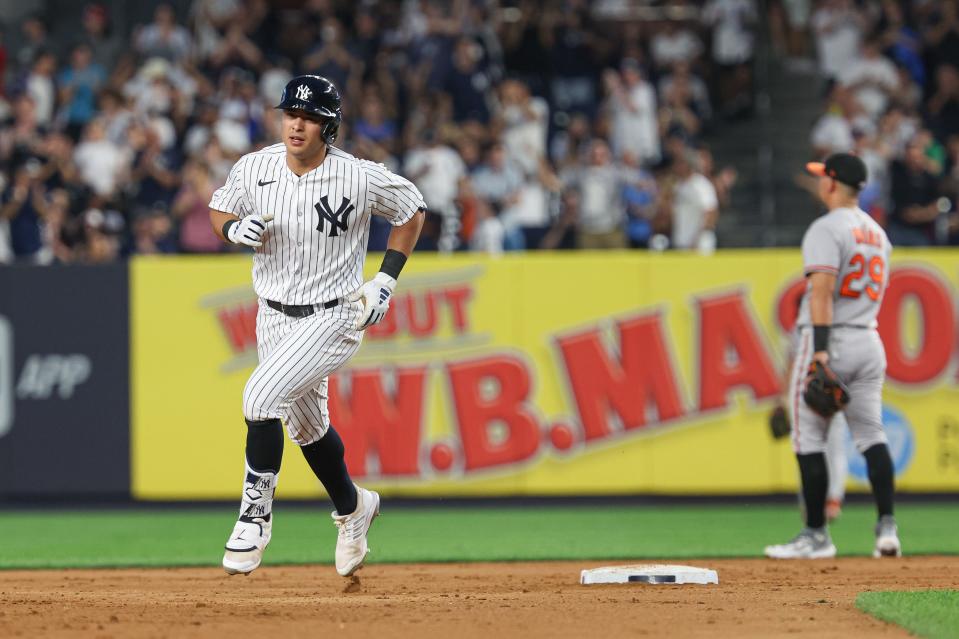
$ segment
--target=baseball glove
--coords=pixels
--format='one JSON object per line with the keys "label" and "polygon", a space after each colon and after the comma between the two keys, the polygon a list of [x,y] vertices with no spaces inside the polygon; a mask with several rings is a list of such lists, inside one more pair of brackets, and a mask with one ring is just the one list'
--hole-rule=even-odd
{"label": "baseball glove", "polygon": [[791,428],[787,414],[783,406],[778,406],[769,414],[769,425],[773,438],[778,440],[786,437],[790,434]]}
{"label": "baseball glove", "polygon": [[829,418],[847,405],[850,399],[848,388],[828,366],[818,361],[813,361],[810,365],[805,381],[804,401],[814,411],[825,418]]}

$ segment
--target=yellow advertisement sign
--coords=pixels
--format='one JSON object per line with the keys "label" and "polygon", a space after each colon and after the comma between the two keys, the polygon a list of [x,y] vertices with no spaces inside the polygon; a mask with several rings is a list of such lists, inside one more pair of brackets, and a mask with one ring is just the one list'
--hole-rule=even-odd
{"label": "yellow advertisement sign", "polygon": [[[530,254],[501,257],[415,255],[405,270],[386,321],[368,331],[358,355],[330,380],[330,412],[347,448],[347,463],[355,479],[388,495],[735,494],[790,491],[796,487],[796,467],[788,441],[773,441],[765,422],[782,389],[784,346],[802,287],[798,250],[727,251],[713,256],[627,252]],[[134,496],[145,499],[235,498],[242,482],[245,429],[241,407],[242,389],[256,362],[255,303],[247,257],[138,258],[131,264],[133,401],[132,464]],[[955,294],[959,272],[959,253],[898,251],[880,321],[889,364],[883,410],[901,490],[959,491],[959,421],[953,416],[957,398]],[[292,443],[288,443],[278,493],[284,497],[315,497],[323,491]],[[850,461],[852,488],[865,486],[865,470],[854,454]],[[380,261],[374,255],[367,264],[371,275]]]}

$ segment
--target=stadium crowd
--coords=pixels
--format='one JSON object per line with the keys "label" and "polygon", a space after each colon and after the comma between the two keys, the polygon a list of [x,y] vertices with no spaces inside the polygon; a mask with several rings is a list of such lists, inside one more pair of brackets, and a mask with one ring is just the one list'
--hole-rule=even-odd
{"label": "stadium crowd", "polygon": [[[345,116],[337,146],[400,171],[419,186],[431,209],[419,249],[500,251],[538,248],[713,247],[712,226],[736,179],[734,170],[716,170],[702,136],[718,118],[749,116],[753,25],[757,18],[752,0],[711,0],[705,4],[669,2],[669,19],[628,19],[619,0],[533,2],[397,0],[308,0],[297,10],[272,9],[266,0],[196,0],[182,16],[168,5],[158,3],[151,22],[118,29],[104,5],[87,4],[73,41],[52,38],[49,16],[33,15],[8,27],[0,51],[4,92],[0,104],[0,262],[106,262],[134,254],[225,251],[208,226],[207,202],[238,156],[277,140],[274,106],[287,79],[298,72],[325,75],[340,88]],[[369,246],[382,250],[389,227],[374,219]]]}
{"label": "stadium crowd", "polygon": [[814,4],[807,0],[782,0],[784,39],[792,56],[800,61],[807,50],[810,35],[818,63],[818,72],[827,80],[823,113],[811,130],[811,145],[819,158],[834,152],[856,152],[868,166],[869,180],[860,205],[884,225],[894,246],[921,246],[935,244],[959,244],[959,213],[955,212],[959,193],[959,4],[954,0],[930,0],[863,2],[828,0]]}

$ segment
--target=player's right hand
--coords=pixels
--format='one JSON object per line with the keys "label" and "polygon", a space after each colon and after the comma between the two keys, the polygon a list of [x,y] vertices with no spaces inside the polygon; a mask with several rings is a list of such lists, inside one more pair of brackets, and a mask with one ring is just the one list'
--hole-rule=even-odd
{"label": "player's right hand", "polygon": [[240,244],[256,248],[262,246],[262,236],[266,229],[266,223],[273,219],[273,214],[268,214],[262,215],[254,214],[242,218],[238,223],[231,225],[227,239],[234,244]]}

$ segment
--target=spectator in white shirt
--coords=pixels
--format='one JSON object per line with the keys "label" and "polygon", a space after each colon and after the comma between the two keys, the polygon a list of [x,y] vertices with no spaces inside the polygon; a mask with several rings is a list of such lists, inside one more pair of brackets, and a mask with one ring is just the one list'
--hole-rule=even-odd
{"label": "spectator in white shirt", "polygon": [[673,186],[671,211],[672,229],[672,247],[682,249],[696,248],[707,251],[715,246],[714,230],[718,216],[718,198],[712,182],[695,168],[696,158],[691,152],[677,157],[673,165],[673,170],[676,180]]}
{"label": "spectator in white shirt", "polygon": [[76,148],[73,159],[78,168],[82,181],[88,185],[96,195],[109,199],[115,194],[121,179],[126,174],[131,159],[129,149],[122,148],[107,140],[104,124],[99,119],[95,119],[86,127],[84,139]]}
{"label": "spectator in white shirt", "polygon": [[840,76],[848,63],[857,57],[864,28],[862,18],[850,0],[827,0],[814,13],[811,19],[811,25],[815,38],[821,72],[827,77],[834,78]]}
{"label": "spectator in white shirt", "polygon": [[895,94],[899,86],[899,75],[894,64],[881,53],[880,43],[873,38],[863,44],[860,55],[846,66],[839,76],[841,83],[853,91],[859,104],[870,118],[876,119],[885,111],[891,95]]}
{"label": "spectator in white shirt", "polygon": [[632,165],[640,164],[648,166],[658,163],[661,156],[657,117],[656,95],[652,85],[645,80],[638,64],[635,60],[627,59],[622,64],[622,75],[608,69],[602,77],[609,96],[609,106],[612,117],[612,135],[613,149],[616,157]]}
{"label": "spectator in white shirt", "polygon": [[466,167],[459,155],[454,149],[440,142],[434,129],[428,129],[422,133],[422,144],[407,153],[404,163],[406,175],[419,189],[428,205],[430,216],[439,216],[440,228],[437,244],[440,251],[452,251],[458,246],[457,234],[460,228],[459,211],[456,202],[459,192],[461,182],[466,176]]}
{"label": "spectator in white shirt", "polygon": [[56,58],[50,51],[40,51],[33,63],[30,72],[26,79],[26,92],[33,100],[36,107],[36,118],[38,123],[43,126],[50,126],[53,118],[56,99],[56,89],[54,79],[57,63]]}
{"label": "spectator in white shirt", "polygon": [[502,128],[501,138],[510,159],[520,167],[526,175],[534,175],[538,172],[541,161],[545,157],[549,114],[548,104],[541,98],[531,96],[529,89],[524,83],[516,80],[506,80],[499,86],[500,108],[498,115]]}
{"label": "spectator in white shirt", "polygon": [[652,39],[651,46],[651,53],[657,68],[667,68],[678,62],[686,62],[691,63],[702,54],[703,47],[701,41],[693,32],[685,28],[680,28],[673,20],[667,20]]}

